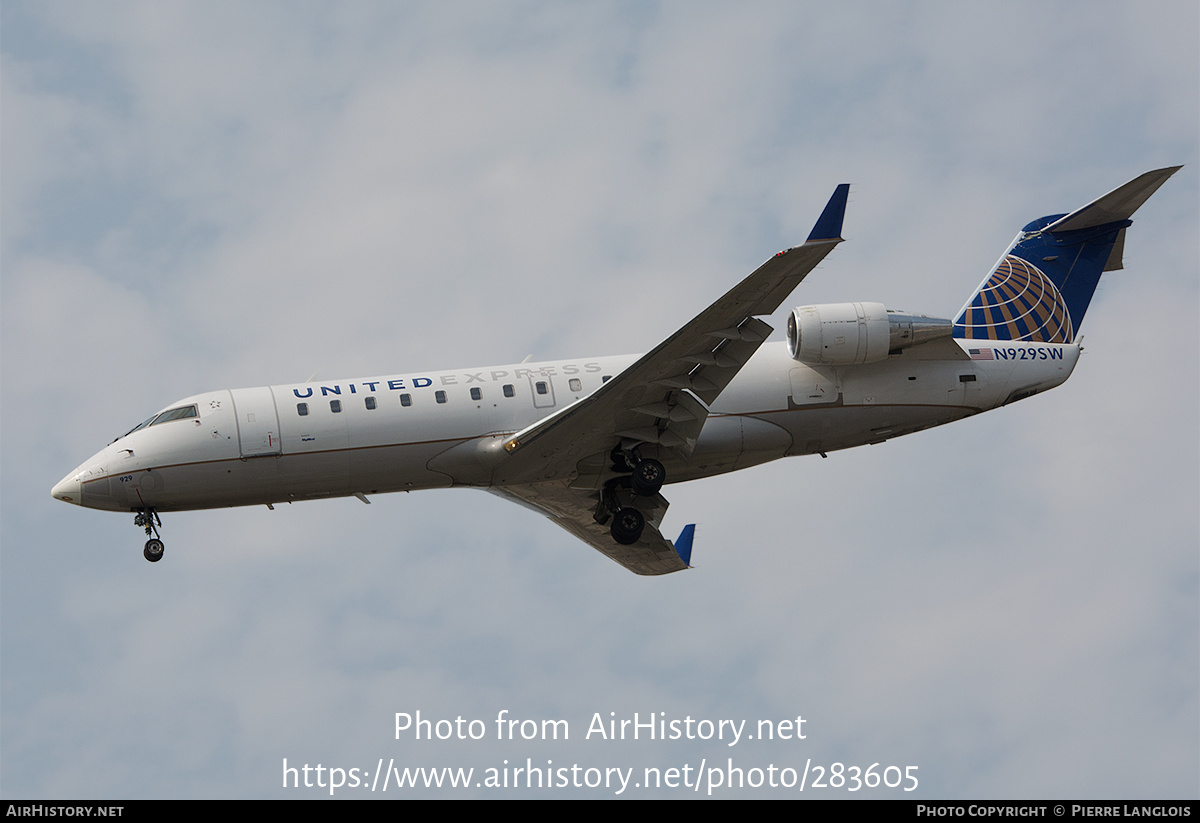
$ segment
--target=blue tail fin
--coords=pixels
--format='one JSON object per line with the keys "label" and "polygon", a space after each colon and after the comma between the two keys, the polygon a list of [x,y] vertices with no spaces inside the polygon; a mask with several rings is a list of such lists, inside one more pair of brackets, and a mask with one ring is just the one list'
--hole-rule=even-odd
{"label": "blue tail fin", "polygon": [[954,321],[953,336],[957,338],[1072,343],[1103,271],[1121,269],[1125,231],[1134,212],[1181,166],[1146,173],[1070,214],[1044,217],[1025,226],[1012,245]]}

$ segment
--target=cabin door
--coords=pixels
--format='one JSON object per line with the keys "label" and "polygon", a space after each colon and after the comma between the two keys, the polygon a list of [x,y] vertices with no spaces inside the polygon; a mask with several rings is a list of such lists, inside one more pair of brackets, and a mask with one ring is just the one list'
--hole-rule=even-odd
{"label": "cabin door", "polygon": [[232,391],[237,423],[241,458],[277,455],[281,453],[278,419],[273,395],[268,386],[248,389],[237,389]]}

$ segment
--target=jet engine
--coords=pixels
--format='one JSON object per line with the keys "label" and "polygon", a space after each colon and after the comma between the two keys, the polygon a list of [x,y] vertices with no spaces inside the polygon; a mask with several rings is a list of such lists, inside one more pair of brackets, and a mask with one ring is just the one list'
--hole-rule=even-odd
{"label": "jet engine", "polygon": [[787,320],[787,340],[789,353],[796,361],[816,365],[848,365],[878,362],[906,348],[952,336],[952,321],[920,315],[911,315],[888,311],[882,303],[854,302],[803,306],[793,309]]}

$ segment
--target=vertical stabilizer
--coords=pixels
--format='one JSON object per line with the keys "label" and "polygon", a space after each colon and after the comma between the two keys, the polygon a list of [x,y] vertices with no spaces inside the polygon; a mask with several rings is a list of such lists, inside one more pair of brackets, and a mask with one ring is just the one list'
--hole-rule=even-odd
{"label": "vertical stabilizer", "polygon": [[1103,271],[1121,269],[1126,229],[1131,223],[1130,217],[1180,166],[1148,172],[1070,214],[1046,216],[1025,226],[1010,247],[956,318],[953,333],[956,338],[1072,343]]}

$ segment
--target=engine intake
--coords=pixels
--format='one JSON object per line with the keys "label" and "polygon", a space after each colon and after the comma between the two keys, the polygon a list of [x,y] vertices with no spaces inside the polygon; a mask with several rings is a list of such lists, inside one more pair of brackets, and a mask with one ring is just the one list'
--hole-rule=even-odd
{"label": "engine intake", "polygon": [[803,306],[793,309],[787,320],[787,340],[789,353],[796,361],[818,365],[851,365],[878,362],[909,347],[952,336],[952,321],[888,311],[882,303],[854,302]]}

